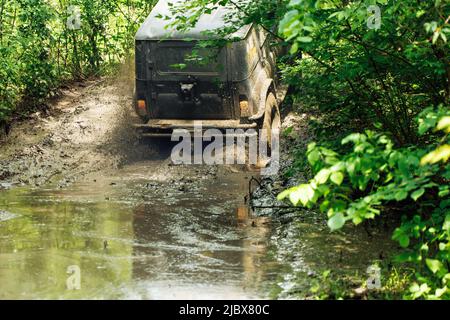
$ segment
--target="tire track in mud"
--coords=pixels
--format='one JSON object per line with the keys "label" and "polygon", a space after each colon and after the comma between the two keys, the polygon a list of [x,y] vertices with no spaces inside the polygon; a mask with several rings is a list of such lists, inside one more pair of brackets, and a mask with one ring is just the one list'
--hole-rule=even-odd
{"label": "tire track in mud", "polygon": [[[61,97],[50,105],[50,116],[37,113],[13,127],[11,134],[0,142],[0,183],[8,183],[38,186],[51,183],[55,183],[63,187],[91,173],[116,168],[128,159],[135,157],[143,153],[142,146],[138,146],[131,125],[134,120],[131,108],[132,97],[128,86],[116,81],[103,80],[74,86],[64,91]],[[152,150],[144,150],[148,153]]]}
{"label": "tire track in mud", "polygon": [[[173,166],[170,160],[170,142],[162,147],[155,145],[148,141],[142,143],[137,136],[132,124],[141,122],[132,109],[133,95],[133,76],[128,69],[124,69],[115,79],[105,79],[76,84],[64,90],[57,100],[49,103],[49,114],[38,113],[31,115],[28,119],[16,124],[7,138],[0,141],[0,189],[16,185],[33,186],[56,185],[62,188],[82,179],[93,179],[102,175],[113,176],[125,165],[143,162],[140,166],[145,170],[149,166],[154,167],[149,178],[173,176],[176,180],[188,177],[196,179],[213,175],[218,169],[213,166],[195,166],[195,170],[190,166]],[[229,166],[224,169],[235,173],[243,171],[239,166]]]}

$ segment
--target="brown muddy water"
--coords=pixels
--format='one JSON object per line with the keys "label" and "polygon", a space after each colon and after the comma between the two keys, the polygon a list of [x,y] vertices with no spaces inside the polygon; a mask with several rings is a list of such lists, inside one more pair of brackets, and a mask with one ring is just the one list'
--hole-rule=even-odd
{"label": "brown muddy water", "polygon": [[[316,214],[297,219],[288,229],[277,219],[254,216],[244,202],[252,172],[235,172],[223,167],[191,167],[191,175],[181,176],[178,168],[163,160],[140,162],[128,165],[109,175],[92,176],[68,188],[15,188],[0,191],[0,299],[253,299],[281,297],[299,286],[307,287],[315,273],[325,269],[336,268],[352,273],[356,270],[364,270],[383,250],[382,243],[362,232],[344,234],[331,234]],[[68,271],[71,266],[80,267],[80,290],[67,290]]]}
{"label": "brown muddy water", "polygon": [[[250,298],[261,297],[264,280],[267,276],[262,266],[269,234],[269,227],[265,218],[252,219],[243,205],[248,176],[226,172],[213,168],[213,173],[198,176],[194,179],[183,177],[179,179],[162,176],[154,176],[152,169],[162,164],[148,162],[122,169],[112,178],[97,177],[62,190],[50,188],[42,189],[17,188],[7,191],[0,191],[0,259],[0,299],[52,299],[75,298],[104,299],[129,299]],[[81,272],[81,289],[73,291],[67,290],[68,266],[78,266]]]}

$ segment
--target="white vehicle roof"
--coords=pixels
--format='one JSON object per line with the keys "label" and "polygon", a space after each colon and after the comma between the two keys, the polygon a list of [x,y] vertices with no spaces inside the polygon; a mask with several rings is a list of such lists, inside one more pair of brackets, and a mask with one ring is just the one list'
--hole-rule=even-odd
{"label": "white vehicle roof", "polygon": [[[167,20],[163,18],[172,15],[168,3],[173,3],[174,5],[187,0],[160,0],[155,6],[149,16],[142,25],[138,31],[135,38],[137,40],[182,40],[186,39],[201,40],[211,38],[205,33],[208,31],[213,31],[228,26],[224,19],[227,14],[231,13],[236,9],[228,7],[220,7],[212,12],[213,13],[201,16],[196,26],[185,31],[179,31],[169,27],[170,24],[174,22],[174,19]],[[245,26],[231,36],[244,39],[252,26]]]}

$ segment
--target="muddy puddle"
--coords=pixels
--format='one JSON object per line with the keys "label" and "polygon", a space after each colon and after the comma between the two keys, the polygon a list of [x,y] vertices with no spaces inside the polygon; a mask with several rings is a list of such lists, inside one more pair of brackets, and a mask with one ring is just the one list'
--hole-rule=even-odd
{"label": "muddy puddle", "polygon": [[[246,206],[244,200],[252,174],[243,172],[236,173],[222,168],[191,168],[192,176],[183,176],[173,167],[164,162],[145,162],[123,167],[113,175],[92,176],[68,188],[13,188],[0,191],[0,299],[247,299],[270,298],[277,294],[291,291],[300,282],[294,278],[303,277],[306,286],[315,270],[333,267],[363,267],[378,256],[381,249],[371,250],[375,242],[362,233],[344,238],[338,234],[330,234],[322,220],[301,219],[286,229],[282,220],[255,216]],[[79,280],[79,290],[74,290],[73,284]]]}
{"label": "muddy puddle", "polygon": [[270,219],[248,209],[245,199],[249,191],[249,181],[257,173],[230,167],[192,166],[173,166],[167,153],[145,144],[139,144],[129,126],[132,122],[131,95],[121,94],[121,85],[106,83],[69,91],[53,108],[57,114],[50,117],[40,117],[17,125],[7,140],[0,143],[0,299],[232,299],[297,298],[299,292],[305,292],[321,270],[338,270],[344,274],[363,273],[373,261],[387,255],[389,232],[369,235],[362,228],[331,234],[325,220],[318,213],[295,211],[291,213],[270,214]]}
{"label": "muddy puddle", "polygon": [[[264,297],[261,288],[268,279],[263,267],[270,227],[266,218],[252,218],[244,205],[244,195],[248,188],[247,175],[243,173],[217,172],[200,175],[194,178],[184,177],[172,178],[169,174],[159,175],[150,170],[159,164],[148,163],[125,168],[113,178],[96,177],[62,190],[56,188],[32,189],[16,188],[0,191],[0,299],[61,299],[66,298],[119,299],[252,298]],[[81,290],[68,290],[67,280],[72,276],[68,272],[70,266],[79,267]]]}

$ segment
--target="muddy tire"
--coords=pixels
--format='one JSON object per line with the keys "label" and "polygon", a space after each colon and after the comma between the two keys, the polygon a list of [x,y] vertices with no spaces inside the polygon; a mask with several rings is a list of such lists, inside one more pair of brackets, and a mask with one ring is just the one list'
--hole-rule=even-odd
{"label": "muddy tire", "polygon": [[266,100],[265,114],[261,126],[261,132],[260,143],[267,143],[267,156],[260,155],[258,160],[259,164],[258,166],[263,168],[267,166],[271,161],[272,139],[272,133],[276,130],[280,131],[281,127],[281,117],[278,105],[277,99],[273,93],[269,93],[269,94]]}
{"label": "muddy tire", "polygon": [[272,145],[272,137],[271,135],[274,130],[280,130],[281,126],[281,118],[277,100],[274,94],[270,93],[266,100],[266,109],[263,124],[263,132],[266,132],[268,135],[268,142],[269,152]]}

